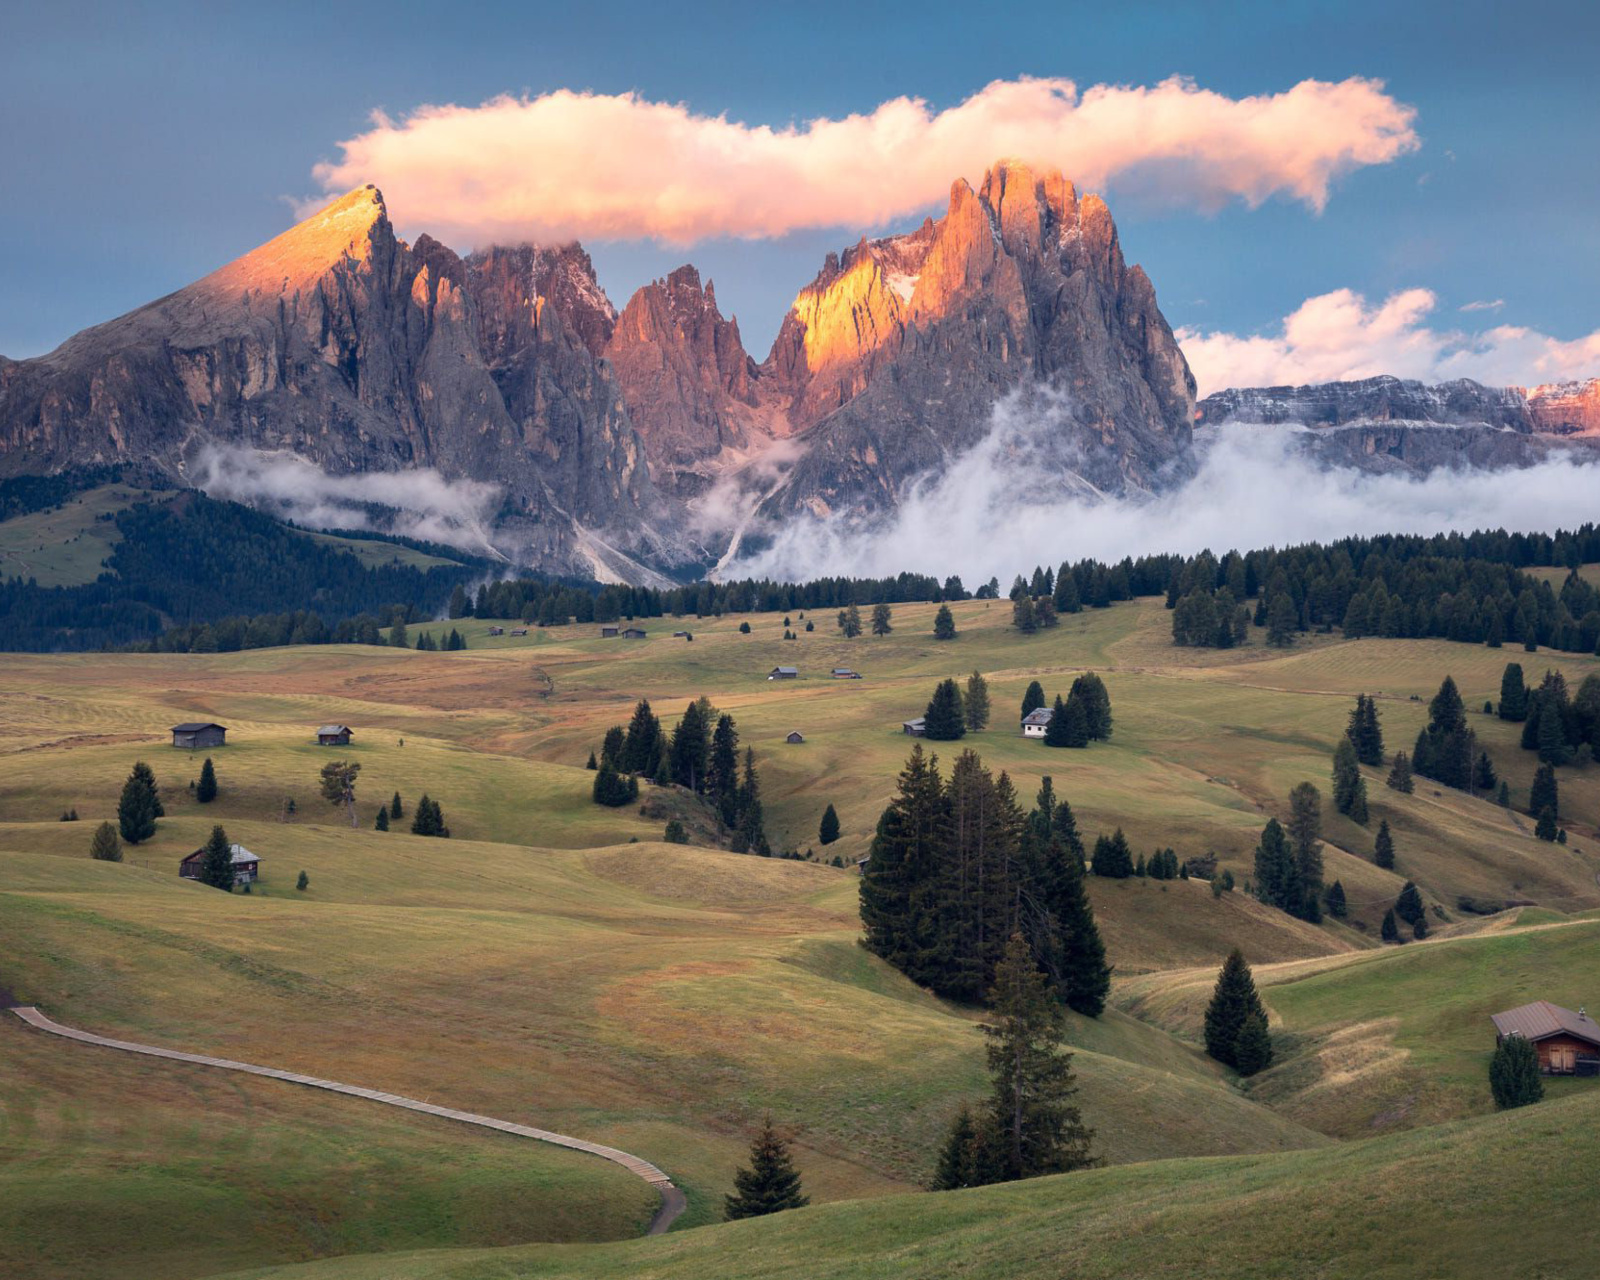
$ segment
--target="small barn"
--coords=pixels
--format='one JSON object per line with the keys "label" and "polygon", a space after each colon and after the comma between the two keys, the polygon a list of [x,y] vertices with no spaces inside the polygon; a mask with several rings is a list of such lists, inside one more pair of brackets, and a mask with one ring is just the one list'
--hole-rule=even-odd
{"label": "small barn", "polygon": [[488,628],[487,634],[492,637],[498,636],[502,636],[506,633],[504,628],[496,625]]}
{"label": "small barn", "polygon": [[172,746],[192,750],[204,748],[219,747],[225,745],[226,727],[212,722],[185,722],[171,727]]}
{"label": "small barn", "polygon": [[619,626],[612,624],[603,624],[600,629],[600,634],[601,638],[616,638],[619,634]]}
{"label": "small barn", "polygon": [[917,717],[902,723],[902,730],[904,734],[911,736],[925,736],[925,717]]}
{"label": "small barn", "polygon": [[1039,707],[1029,712],[1021,721],[1022,736],[1036,738],[1043,738],[1053,717],[1053,708]]}
{"label": "small barn", "polygon": [[[235,884],[253,883],[259,876],[259,858],[240,844],[235,843],[230,846]],[[179,873],[181,878],[198,879],[205,854],[203,846],[181,860]]]}
{"label": "small barn", "polygon": [[795,745],[804,743],[804,736],[798,731],[791,731],[786,736],[785,740],[787,744]]}
{"label": "small barn", "polygon": [[513,628],[510,632],[511,637],[526,637],[529,633],[529,627],[522,627],[520,628]]}
{"label": "small barn", "polygon": [[797,668],[792,666],[777,666],[770,671],[767,680],[797,679],[799,674]]}
{"label": "small barn", "polygon": [[862,678],[860,674],[848,668],[840,667],[836,667],[832,669],[831,676],[834,679],[851,679],[858,680]]}
{"label": "small barn", "polygon": [[350,744],[353,731],[348,725],[322,725],[317,730],[317,739],[318,745],[329,746],[346,746]]}
{"label": "small barn", "polygon": [[622,638],[631,639],[643,639],[648,635],[644,628],[631,627],[626,629],[622,633]]}
{"label": "small barn", "polygon": [[1582,1007],[1576,1012],[1542,1000],[1491,1016],[1497,1035],[1497,1044],[1510,1036],[1521,1036],[1533,1042],[1537,1052],[1541,1071],[1547,1074],[1600,1075],[1600,1027]]}

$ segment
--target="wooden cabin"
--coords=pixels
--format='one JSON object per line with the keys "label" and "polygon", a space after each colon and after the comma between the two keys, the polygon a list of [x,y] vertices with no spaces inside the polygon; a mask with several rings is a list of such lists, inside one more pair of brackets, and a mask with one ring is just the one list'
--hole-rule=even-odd
{"label": "wooden cabin", "polygon": [[619,634],[619,626],[612,624],[603,624],[600,629],[600,634],[601,638],[616,638]]}
{"label": "wooden cabin", "polygon": [[902,733],[911,736],[925,736],[925,717],[917,717],[902,723]]}
{"label": "wooden cabin", "polygon": [[513,628],[510,632],[511,637],[526,637],[529,633],[529,627],[522,627],[520,628]]}
{"label": "wooden cabin", "polygon": [[860,674],[848,668],[838,667],[832,669],[831,677],[835,679],[851,679],[858,680],[862,678]]}
{"label": "wooden cabin", "polygon": [[492,637],[497,636],[502,636],[506,633],[503,627],[496,625],[488,628],[487,634]]}
{"label": "wooden cabin", "polygon": [[327,746],[346,746],[350,744],[353,731],[349,726],[341,725],[322,725],[317,730],[317,739],[318,745]]}
{"label": "wooden cabin", "polygon": [[1569,1074],[1600,1075],[1600,1027],[1582,1007],[1576,1012],[1542,1000],[1491,1016],[1497,1035],[1497,1044],[1512,1036],[1523,1036],[1535,1045],[1541,1071],[1547,1074]]}
{"label": "wooden cabin", "polygon": [[1053,717],[1053,708],[1039,707],[1029,712],[1021,721],[1022,736],[1034,738],[1043,738]]}
{"label": "wooden cabin", "polygon": [[[259,874],[259,858],[241,845],[235,843],[230,846],[235,885],[257,881]],[[181,878],[198,879],[205,854],[203,846],[181,860],[179,873]]]}
{"label": "wooden cabin", "polygon": [[769,673],[767,680],[797,679],[799,674],[797,668],[792,666],[776,666]]}
{"label": "wooden cabin", "polygon": [[798,731],[791,731],[786,736],[785,740],[787,744],[796,745],[804,743],[803,735]]}
{"label": "wooden cabin", "polygon": [[645,629],[634,627],[626,628],[622,633],[622,638],[631,639],[643,639],[648,635]]}
{"label": "wooden cabin", "polygon": [[171,727],[172,746],[192,750],[204,748],[219,747],[225,745],[226,727],[212,722],[185,722]]}

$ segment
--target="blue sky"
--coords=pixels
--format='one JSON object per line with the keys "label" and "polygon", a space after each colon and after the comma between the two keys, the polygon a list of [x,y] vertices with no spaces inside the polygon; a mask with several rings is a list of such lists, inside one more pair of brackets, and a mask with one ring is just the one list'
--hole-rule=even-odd
{"label": "blue sky", "polygon": [[[902,93],[951,108],[996,79],[1067,76],[1079,84],[1152,85],[1176,73],[1229,98],[1285,92],[1303,79],[1379,78],[1395,100],[1416,107],[1417,151],[1337,178],[1323,213],[1278,196],[1252,210],[1237,201],[1213,213],[1149,200],[1113,180],[1108,193],[1129,258],[1144,263],[1174,327],[1270,336],[1306,299],[1349,288],[1374,307],[1403,290],[1432,291],[1415,324],[1465,332],[1518,325],[1567,344],[1600,330],[1600,95],[1594,76],[1600,21],[1591,3],[1359,3],[871,5],[452,4],[166,4],[142,14],[122,5],[0,3],[0,173],[0,352],[15,358],[45,351],[75,331],[172,290],[280,231],[294,219],[288,200],[316,193],[312,165],[339,157],[338,143],[367,129],[374,108],[401,118],[425,103],[474,106],[497,95],[589,90],[685,104],[696,113],[776,126],[864,111]],[[688,259],[716,281],[723,310],[737,313],[752,352],[762,356],[791,297],[833,249],[867,228],[810,228],[763,240],[712,239],[687,248],[588,241],[605,287],[619,307],[634,287]],[[1410,371],[1472,371],[1470,365],[1412,358]],[[1461,313],[1465,304],[1497,301],[1496,309]]]}

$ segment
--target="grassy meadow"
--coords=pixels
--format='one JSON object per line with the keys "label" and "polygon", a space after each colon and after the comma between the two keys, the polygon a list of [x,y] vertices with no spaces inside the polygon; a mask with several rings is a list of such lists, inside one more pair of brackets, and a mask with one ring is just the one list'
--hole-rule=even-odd
{"label": "grassy meadow", "polygon": [[[788,1232],[813,1232],[817,1275],[881,1275],[973,1251],[975,1276],[1082,1233],[1073,1274],[1110,1274],[1143,1233],[1213,1239],[1232,1214],[1256,1221],[1262,1179],[1353,1190],[1370,1172],[1536,1131],[1523,1116],[1396,1133],[1487,1113],[1488,1012],[1531,998],[1595,1004],[1600,902],[1600,767],[1561,771],[1568,845],[1538,843],[1525,816],[1424,782],[1407,798],[1366,771],[1373,818],[1365,828],[1328,814],[1325,863],[1352,903],[1349,921],[1312,926],[1200,881],[1090,881],[1116,977],[1112,1009],[1070,1025],[1084,1109],[1110,1167],[1086,1177],[944,1197],[898,1198],[924,1184],[949,1116],[985,1088],[977,1013],[933,999],[858,947],[854,869],[867,844],[911,744],[900,730],[944,676],[986,673],[995,723],[958,744],[927,744],[946,762],[969,745],[1029,799],[1049,774],[1088,837],[1121,825],[1138,851],[1214,852],[1243,884],[1259,829],[1305,778],[1327,791],[1331,754],[1356,692],[1377,695],[1388,748],[1410,747],[1442,675],[1453,672],[1470,709],[1497,695],[1501,668],[1514,657],[1536,682],[1546,656],[1438,642],[1305,638],[1292,650],[1179,651],[1158,600],[1077,614],[1030,638],[1010,630],[1008,601],[956,604],[957,640],[932,640],[933,605],[895,606],[892,635],[843,640],[829,612],[785,618],[649,619],[646,640],[600,639],[598,625],[489,637],[489,619],[411,627],[411,636],[462,630],[463,653],[334,646],[203,655],[4,655],[0,707],[0,989],[84,1029],[345,1080],[608,1142],[666,1168],[690,1196],[684,1227],[709,1225],[763,1113],[792,1129],[814,1209],[779,1223],[586,1252],[462,1255],[460,1275],[717,1274],[700,1248],[797,1267]],[[186,1277],[334,1255],[627,1237],[650,1216],[649,1190],[598,1161],[371,1107],[50,1042],[17,1024],[0,1027],[0,1273],[121,1277],[134,1255],[151,1275]],[[586,756],[643,695],[669,724],[702,693],[734,717],[758,764],[772,843],[819,860],[767,860],[660,842],[665,819],[593,805]],[[1235,944],[1258,965],[1280,1061],[1244,1088],[1197,1049],[1197,1021],[1219,960]],[[1111,742],[1060,752],[1015,732],[1017,705],[1033,678],[1053,697],[1086,668],[1105,676],[1117,721]],[[136,758],[156,769],[168,816],[120,865],[91,863],[86,846]],[[175,874],[217,821],[262,859],[262,884],[228,900]],[[230,727],[213,805],[193,799],[202,756],[168,746],[171,723],[214,719]],[[1408,877],[1431,903],[1436,940],[1379,949],[1378,921]],[[1471,720],[1519,801],[1536,766],[1510,725],[1476,712]],[[338,756],[360,762],[356,829],[318,797],[317,769]],[[348,1265],[333,1276],[440,1274],[454,1254]],[[452,840],[410,836],[410,810],[424,791],[442,805]],[[1548,1112],[1593,1117],[1594,1081],[1556,1082]],[[1397,871],[1372,866],[1372,834],[1383,817],[1396,833]],[[318,748],[312,733],[328,721],[354,726],[351,748]],[[1527,905],[1485,919],[1460,910],[1460,897]],[[232,1209],[179,1220],[187,1196],[221,1197]],[[396,790],[408,815],[383,834],[372,817]],[[815,832],[832,802],[844,835],[824,850]],[[852,1232],[883,1254],[843,1271]],[[644,798],[684,813],[684,798],[646,787]],[[1597,661],[1559,658],[1574,685]],[[779,663],[801,667],[800,681],[767,681]]]}

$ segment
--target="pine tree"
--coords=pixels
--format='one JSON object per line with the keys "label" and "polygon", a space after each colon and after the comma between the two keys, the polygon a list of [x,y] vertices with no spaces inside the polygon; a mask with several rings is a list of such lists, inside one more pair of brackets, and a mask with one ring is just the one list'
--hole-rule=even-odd
{"label": "pine tree", "polygon": [[957,633],[952,612],[946,604],[941,604],[936,614],[933,631],[935,639],[943,641],[952,640],[956,638]]}
{"label": "pine tree", "polygon": [[585,766],[587,770],[593,771],[597,770],[598,766],[595,754],[591,749]]}
{"label": "pine tree", "polygon": [[234,885],[234,874],[232,862],[232,846],[222,826],[214,826],[203,851],[198,878],[201,883],[230,893]]}
{"label": "pine tree", "polygon": [[380,806],[375,817],[374,826],[375,830],[382,831],[388,831],[390,828],[390,822],[388,810],[385,806]]}
{"label": "pine tree", "polygon": [[1328,914],[1337,919],[1344,919],[1347,915],[1347,902],[1345,892],[1340,881],[1336,880],[1327,892],[1326,901]]}
{"label": "pine tree", "polygon": [[979,732],[987,727],[990,717],[990,704],[987,682],[979,671],[974,670],[967,682],[964,703],[966,725],[969,732]]}
{"label": "pine tree", "polygon": [[834,842],[840,837],[840,823],[834,807],[830,802],[822,817],[819,828],[819,842],[825,846]]}
{"label": "pine tree", "polygon": [[1392,942],[1397,943],[1401,940],[1395,914],[1392,908],[1386,911],[1381,925],[1381,941],[1386,942]]}
{"label": "pine tree", "polygon": [[1496,803],[1501,807],[1506,808],[1510,808],[1510,795],[1508,782],[1504,779],[1501,779],[1496,797]]}
{"label": "pine tree", "polygon": [[1087,721],[1080,701],[1065,702],[1058,694],[1044,737],[1044,744],[1051,747],[1086,747],[1088,743]]}
{"label": "pine tree", "polygon": [[1298,613],[1293,602],[1286,593],[1280,593],[1271,600],[1267,615],[1268,644],[1274,647],[1290,647],[1294,642],[1294,631],[1298,624]]}
{"label": "pine tree", "polygon": [[1272,1050],[1268,1025],[1265,1014],[1253,1011],[1244,1021],[1234,1044],[1234,1066],[1241,1076],[1249,1077],[1266,1068],[1272,1061]]}
{"label": "pine tree", "polygon": [[302,869],[299,873],[295,886],[297,891],[306,891],[309,887],[309,878],[307,872]]}
{"label": "pine tree", "polygon": [[[671,740],[671,760],[673,777],[678,784],[698,793],[703,792],[707,785],[713,729],[707,718],[708,703],[697,700],[688,704]],[[654,752],[642,767],[653,768],[658,760]]]}
{"label": "pine tree", "polygon": [[1063,563],[1062,570],[1058,572],[1054,598],[1054,605],[1058,614],[1074,614],[1081,611],[1082,603],[1074,575],[1068,569]]}
{"label": "pine tree", "polygon": [[1464,790],[1469,789],[1477,750],[1474,733],[1467,727],[1463,702],[1453,678],[1446,676],[1429,707],[1429,724],[1419,735],[1412,759],[1412,766],[1416,772],[1449,786]]}
{"label": "pine tree", "polygon": [[1413,926],[1425,917],[1425,910],[1419,891],[1413,882],[1407,881],[1396,900],[1393,910],[1398,918]]}
{"label": "pine tree", "polygon": [[647,700],[641,698],[636,705],[615,763],[620,772],[639,774],[652,772],[658,760],[661,727]]}
{"label": "pine tree", "polygon": [[156,829],[158,799],[153,784],[153,776],[148,766],[137,761],[124,785],[118,805],[118,824],[122,841],[135,845],[153,836]]}
{"label": "pine tree", "polygon": [[[592,797],[595,803],[610,807],[621,807],[629,802],[628,790],[625,778],[614,768],[610,759],[605,757],[596,772],[592,788]],[[424,822],[419,801],[418,812],[412,829],[415,834],[432,834],[432,831],[418,831],[418,823]]]}
{"label": "pine tree", "polygon": [[668,821],[664,829],[663,841],[670,844],[685,845],[689,843],[687,832],[683,824],[679,819],[673,818]]}
{"label": "pine tree", "polygon": [[107,821],[98,825],[91,842],[90,849],[91,858],[98,861],[119,862],[123,861],[123,852],[116,825]]}
{"label": "pine tree", "polygon": [[855,603],[851,603],[846,609],[840,611],[838,615],[838,625],[845,638],[853,639],[860,636],[862,629],[862,622],[859,608]]}
{"label": "pine tree", "polygon": [[1480,752],[1474,772],[1474,790],[1486,793],[1494,791],[1498,785],[1499,779],[1491,761],[1486,752]]}
{"label": "pine tree", "polygon": [[1561,708],[1554,699],[1541,699],[1537,738],[1538,758],[1545,764],[1558,767],[1570,764],[1572,757],[1572,751],[1566,736]]}
{"label": "pine tree", "polygon": [[1040,681],[1034,680],[1027,687],[1021,705],[1020,718],[1025,718],[1031,711],[1044,707],[1047,703]]}
{"label": "pine tree", "polygon": [[196,801],[203,804],[212,802],[218,793],[218,788],[214,766],[211,758],[207,757],[203,763],[196,791]]}
{"label": "pine tree", "polygon": [[320,792],[324,800],[334,807],[345,808],[351,827],[357,826],[355,807],[355,787],[362,767],[360,763],[340,760],[327,762],[320,771]]}
{"label": "pine tree", "polygon": [[1502,678],[1498,713],[1500,719],[1516,722],[1525,720],[1528,713],[1528,692],[1525,685],[1523,669],[1520,663],[1507,663]]}
{"label": "pine tree", "polygon": [[[1064,804],[1056,807],[1050,819],[1052,829],[1045,842],[1039,878],[1040,896],[1054,930],[1054,938],[1042,948],[1047,968],[1067,1006],[1084,1016],[1097,1017],[1102,1013],[1110,988],[1111,969],[1087,892],[1081,845],[1077,839],[1070,808]],[[1070,844],[1055,829],[1065,809],[1065,827],[1071,830]]]}
{"label": "pine tree", "polygon": [[1069,701],[1075,699],[1081,701],[1084,709],[1090,739],[1097,741],[1109,740],[1112,735],[1113,717],[1108,690],[1099,676],[1092,672],[1087,672],[1075,678],[1069,694]]}
{"label": "pine tree", "polygon": [[393,796],[389,806],[389,816],[391,820],[400,820],[403,816],[403,811],[400,793],[396,791]]}
{"label": "pine tree", "polygon": [[706,793],[715,805],[723,823],[730,828],[736,824],[738,817],[738,733],[732,716],[721,714],[718,719],[712,738],[710,755],[707,764]]}
{"label": "pine tree", "polygon": [[1204,1041],[1208,1055],[1228,1066],[1238,1066],[1237,1053],[1241,1034],[1247,1021],[1256,1016],[1265,1024],[1266,1015],[1255,986],[1252,972],[1241,951],[1235,948],[1226,959],[1220,970],[1204,1020]]}
{"label": "pine tree", "polygon": [[1264,828],[1254,854],[1255,893],[1263,903],[1293,912],[1301,903],[1304,896],[1296,857],[1287,834],[1276,818],[1270,818]]}
{"label": "pine tree", "polygon": [[1388,787],[1404,794],[1413,794],[1414,784],[1410,759],[1404,751],[1400,751],[1395,754],[1393,765],[1386,781]]}
{"label": "pine tree", "polygon": [[1540,765],[1535,774],[1529,795],[1528,811],[1538,817],[1547,807],[1551,812],[1553,819],[1559,819],[1560,813],[1558,781],[1553,766],[1547,763]]}
{"label": "pine tree", "polygon": [[954,679],[946,679],[937,686],[935,692],[926,709],[924,717],[924,736],[935,741],[958,741],[966,732],[965,713],[962,705],[960,690]]}
{"label": "pine tree", "polygon": [[761,1216],[805,1206],[810,1201],[802,1192],[800,1176],[793,1165],[787,1140],[777,1133],[769,1114],[751,1146],[749,1167],[735,1173],[735,1193],[725,1197],[725,1218],[732,1220]]}
{"label": "pine tree", "polygon": [[949,1133],[941,1150],[931,1190],[953,1190],[980,1185],[978,1146],[979,1134],[970,1107],[963,1105],[952,1123]]}
{"label": "pine tree", "polygon": [[1320,915],[1318,905],[1323,887],[1323,865],[1320,840],[1322,825],[1320,794],[1310,782],[1302,782],[1290,792],[1290,816],[1287,829],[1296,864],[1296,886],[1300,895],[1298,900],[1291,899],[1282,904],[1285,910],[1308,919],[1314,909]]}
{"label": "pine tree", "polygon": [[1355,749],[1358,760],[1361,764],[1377,767],[1382,765],[1384,757],[1384,743],[1375,699],[1361,693],[1350,716],[1347,735]]}
{"label": "pine tree", "polygon": [[1070,1053],[1065,1050],[1063,1015],[1022,934],[1014,932],[1007,943],[990,993],[993,1021],[984,1025],[993,1091],[987,1120],[994,1137],[1000,1180],[1014,1180],[1087,1168],[1099,1162],[1089,1152],[1093,1137],[1072,1100],[1077,1091]]}
{"label": "pine tree", "polygon": [[859,886],[860,911],[866,948],[923,985],[931,985],[934,964],[930,957],[941,854],[947,838],[948,808],[936,762],[928,757],[918,742],[898,778],[896,793],[879,819]]}
{"label": "pine tree", "polygon": [[1521,1035],[1514,1034],[1501,1037],[1491,1062],[1489,1072],[1492,1095],[1498,1109],[1509,1109],[1539,1102],[1543,1097],[1543,1087],[1537,1050],[1533,1042]]}
{"label": "pine tree", "polygon": [[1332,781],[1332,796],[1335,808],[1341,814],[1352,815],[1352,809],[1361,808],[1362,816],[1357,821],[1365,821],[1365,785],[1360,771],[1356,748],[1351,738],[1347,736],[1340,739],[1333,758]]}
{"label": "pine tree", "polygon": [[1535,834],[1538,839],[1552,843],[1558,839],[1559,833],[1556,814],[1552,807],[1546,806],[1539,813],[1535,828]]}
{"label": "pine tree", "polygon": [[1037,620],[1033,600],[1025,594],[1016,597],[1013,602],[1013,626],[1022,634],[1033,634],[1037,629]]}
{"label": "pine tree", "polygon": [[877,603],[873,608],[871,624],[872,633],[876,636],[886,635],[892,633],[892,612],[890,606],[886,603]]}
{"label": "pine tree", "polygon": [[1134,864],[1130,849],[1122,830],[1119,826],[1112,837],[1107,837],[1102,834],[1097,839],[1091,859],[1090,868],[1095,875],[1108,878],[1131,878],[1134,873]]}
{"label": "pine tree", "polygon": [[1391,832],[1387,820],[1382,820],[1374,841],[1374,865],[1383,869],[1392,870],[1395,865],[1395,851]]}

